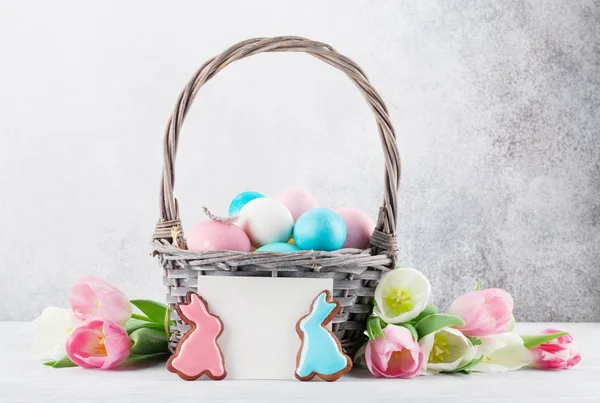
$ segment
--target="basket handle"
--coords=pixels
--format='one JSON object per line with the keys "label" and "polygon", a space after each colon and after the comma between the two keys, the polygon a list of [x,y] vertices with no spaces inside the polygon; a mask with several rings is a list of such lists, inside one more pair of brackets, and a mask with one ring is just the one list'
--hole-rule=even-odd
{"label": "basket handle", "polygon": [[397,209],[397,193],[400,177],[400,160],[394,130],[386,107],[376,90],[372,87],[363,71],[353,61],[337,52],[329,45],[299,37],[285,36],[286,37],[258,38],[242,41],[204,63],[195,73],[179,96],[173,112],[168,122],[164,139],[164,163],[162,175],[160,198],[160,218],[152,239],[172,239],[173,228],[181,226],[177,202],[173,195],[175,176],[174,164],[178,145],[180,130],[189,109],[197,93],[204,84],[232,62],[263,52],[305,52],[344,72],[359,89],[375,114],[385,158],[385,192],[382,206],[379,211],[376,227],[370,242],[376,253],[387,253],[392,259],[394,265],[397,252],[396,231]]}

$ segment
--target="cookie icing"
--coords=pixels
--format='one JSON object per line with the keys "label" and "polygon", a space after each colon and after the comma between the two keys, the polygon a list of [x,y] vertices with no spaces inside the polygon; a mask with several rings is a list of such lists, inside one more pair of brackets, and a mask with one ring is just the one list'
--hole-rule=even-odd
{"label": "cookie icing", "polygon": [[302,343],[297,362],[296,377],[301,380],[308,380],[317,375],[325,380],[332,381],[338,379],[344,373],[349,371],[351,367],[351,359],[343,353],[339,341],[332,332],[325,327],[339,311],[339,303],[330,301],[330,295],[328,291],[323,291],[317,297],[311,306],[310,312],[297,323],[297,331],[302,340]]}
{"label": "cookie icing", "polygon": [[188,380],[194,380],[205,374],[212,379],[218,380],[223,379],[226,375],[223,355],[217,341],[223,330],[223,325],[219,317],[210,313],[206,302],[194,292],[189,292],[186,297],[187,304],[178,304],[176,308],[180,317],[192,327],[183,337],[178,344],[175,353],[168,359],[167,366],[168,370],[176,373],[182,378]]}

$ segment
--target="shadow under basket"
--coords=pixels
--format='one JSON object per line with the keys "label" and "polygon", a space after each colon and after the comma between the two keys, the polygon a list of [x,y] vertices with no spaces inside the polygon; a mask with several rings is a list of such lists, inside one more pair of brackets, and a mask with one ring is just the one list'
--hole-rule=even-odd
{"label": "shadow under basket", "polygon": [[[341,309],[332,322],[333,331],[341,342],[345,352],[352,356],[366,339],[364,333],[366,320],[372,308],[374,291],[382,274],[395,266],[397,253],[396,230],[397,204],[397,192],[400,176],[400,161],[393,128],[385,105],[360,68],[351,60],[335,51],[331,46],[299,37],[276,37],[272,38],[256,38],[238,43],[221,54],[210,59],[198,69],[180,95],[167,126],[164,143],[164,165],[162,173],[160,205],[161,215],[153,236],[152,248],[163,269],[163,280],[168,289],[167,298],[171,319],[169,348],[173,351],[180,339],[189,328],[178,316],[174,306],[179,302],[183,302],[188,291],[197,291],[198,282],[204,276],[238,276],[324,278],[333,278],[333,299],[340,303]],[[199,89],[219,71],[232,62],[261,52],[302,52],[307,53],[343,71],[360,90],[375,115],[385,158],[385,189],[383,202],[368,250],[344,249],[329,252],[321,251],[269,252],[249,253],[230,251],[215,251],[195,252],[186,249],[177,202],[173,195],[174,179],[174,166],[180,130],[186,115]]]}

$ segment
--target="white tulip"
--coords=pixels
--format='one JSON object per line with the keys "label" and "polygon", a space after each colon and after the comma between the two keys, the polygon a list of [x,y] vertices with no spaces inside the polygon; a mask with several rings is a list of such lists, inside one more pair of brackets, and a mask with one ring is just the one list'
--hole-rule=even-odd
{"label": "white tulip", "polygon": [[425,361],[421,370],[422,374],[453,371],[467,364],[476,357],[475,349],[470,340],[457,329],[447,327],[423,337],[419,342]]}
{"label": "white tulip", "polygon": [[54,307],[46,307],[41,315],[32,322],[34,338],[32,348],[33,355],[40,359],[48,361],[53,360],[58,360],[65,356],[65,343],[69,335],[78,324],[79,322],[69,309]]}
{"label": "white tulip", "polygon": [[516,333],[508,333],[480,337],[482,344],[476,347],[476,357],[483,357],[482,361],[471,368],[472,371],[493,373],[496,372],[502,372],[516,370],[528,365],[532,362],[532,357],[530,352],[524,345],[523,340]]}
{"label": "white tulip", "polygon": [[374,293],[376,304],[374,308],[374,313],[386,322],[392,324],[404,323],[413,319],[419,315],[425,308],[428,302],[431,290],[431,286],[428,280],[420,271],[410,268],[398,268],[386,273],[381,279]]}

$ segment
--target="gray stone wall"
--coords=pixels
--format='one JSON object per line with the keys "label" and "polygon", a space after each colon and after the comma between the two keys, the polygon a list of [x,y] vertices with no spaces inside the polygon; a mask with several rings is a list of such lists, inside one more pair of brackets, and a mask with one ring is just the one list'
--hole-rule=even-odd
{"label": "gray stone wall", "polygon": [[[485,287],[504,287],[514,295],[518,321],[599,321],[600,313],[600,1],[592,0],[413,1],[269,0],[148,2],[144,0],[85,2],[75,0],[0,2],[0,296],[0,320],[30,320],[48,305],[66,306],[69,286],[80,273],[98,276],[121,288],[131,298],[165,299],[160,270],[149,255],[149,239],[158,215],[158,190],[163,129],[179,92],[199,64],[238,41],[249,37],[293,34],[327,42],[362,66],[388,105],[397,133],[403,164],[399,225],[402,264],[422,269],[433,281],[433,297],[443,309],[457,296],[474,288],[479,279]],[[258,55],[229,67],[202,89],[184,126],[178,158],[176,192],[185,229],[204,219],[201,205],[223,215],[233,194],[249,189],[275,195],[288,185],[310,189],[325,207],[355,206],[375,216],[382,196],[383,162],[373,118],[358,92],[341,73],[307,55]]]}

